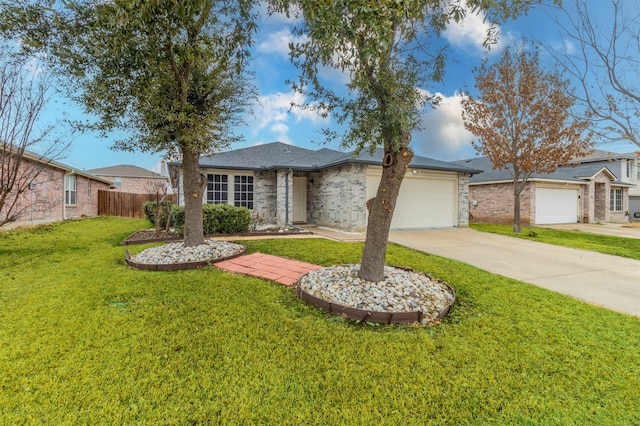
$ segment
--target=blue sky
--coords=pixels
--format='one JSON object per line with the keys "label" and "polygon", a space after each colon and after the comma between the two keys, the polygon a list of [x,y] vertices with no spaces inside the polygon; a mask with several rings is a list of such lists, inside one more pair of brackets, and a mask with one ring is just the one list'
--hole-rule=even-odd
{"label": "blue sky", "polygon": [[[472,70],[487,55],[496,57],[503,47],[513,44],[525,37],[543,42],[550,47],[559,46],[562,41],[556,25],[548,15],[556,13],[550,6],[539,6],[526,15],[500,26],[501,37],[498,44],[489,51],[482,47],[486,26],[481,16],[469,15],[464,23],[451,25],[442,36],[442,42],[449,44],[449,61],[443,82],[422,89],[441,95],[443,100],[436,110],[426,109],[423,119],[423,129],[413,132],[412,146],[416,154],[447,161],[469,158],[476,156],[470,144],[473,136],[465,130],[462,121],[458,94],[463,90],[474,92],[474,79]],[[244,141],[233,145],[231,149],[278,141],[312,149],[324,147],[338,149],[338,142],[325,145],[320,130],[324,127],[334,127],[332,120],[305,110],[290,110],[291,101],[304,102],[303,96],[295,93],[284,82],[289,78],[293,78],[298,74],[288,60],[288,44],[292,37],[287,20],[280,16],[269,16],[265,13],[256,39],[252,68],[255,73],[260,98],[252,113],[246,116],[246,126],[238,132],[244,136]],[[106,140],[91,134],[81,134],[74,137],[72,145],[61,162],[81,170],[124,164],[133,164],[149,169],[156,169],[163,158],[161,154],[118,152],[110,149],[111,142],[123,134],[114,133]],[[75,118],[82,115],[82,108],[58,97],[48,107],[44,119]],[[611,19],[608,0],[596,0],[590,3],[602,20]],[[620,152],[629,152],[639,149],[634,145],[623,143],[609,143],[599,148]],[[323,70],[324,81],[338,84],[344,82],[345,76],[333,70]],[[543,65],[551,66],[551,59],[542,54]],[[570,7],[571,1],[564,0],[565,7]]]}

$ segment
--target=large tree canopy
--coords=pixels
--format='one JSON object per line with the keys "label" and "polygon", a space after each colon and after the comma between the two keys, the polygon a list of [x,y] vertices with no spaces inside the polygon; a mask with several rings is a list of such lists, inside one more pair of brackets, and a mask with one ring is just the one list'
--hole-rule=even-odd
{"label": "large tree canopy", "polygon": [[465,128],[479,138],[472,143],[477,152],[489,158],[494,168],[508,170],[513,178],[514,202],[514,232],[520,233],[520,195],[533,173],[551,173],[561,165],[567,165],[573,158],[589,152],[591,144],[591,136],[585,132],[589,123],[583,120],[572,120],[571,109],[575,102],[569,83],[556,72],[546,72],[540,68],[538,51],[526,49],[523,44],[516,52],[507,48],[496,63],[489,65],[486,61],[476,71],[476,86],[481,96],[475,99],[467,94],[462,103]]}
{"label": "large tree canopy", "polygon": [[[272,0],[271,4],[276,10],[302,14],[303,22],[297,29],[302,41],[291,46],[291,57],[300,70],[300,76],[293,87],[307,94],[310,101],[306,106],[334,116],[338,123],[348,124],[348,129],[342,137],[342,144],[373,152],[380,146],[384,152],[382,176],[376,197],[368,202],[369,215],[366,240],[359,273],[361,278],[371,281],[383,281],[386,249],[391,221],[401,184],[414,153],[409,146],[411,132],[419,126],[422,110],[429,101],[437,101],[425,91],[431,80],[442,80],[446,62],[445,51],[429,41],[451,22],[461,20],[465,14],[483,10],[493,23],[517,16],[538,0],[519,0],[507,1],[471,0],[455,2],[441,0],[405,1],[339,0],[323,3],[321,8],[316,1],[304,0]],[[331,89],[319,77],[321,68],[329,66],[348,75],[346,94]],[[327,137],[339,137],[334,130],[326,130]],[[486,35],[489,44],[495,34]]]}
{"label": "large tree canopy", "polygon": [[116,149],[161,152],[182,157],[184,174],[183,187],[186,195],[185,245],[202,244],[202,194],[206,181],[197,167],[201,153],[214,151],[237,139],[234,132],[242,113],[252,100],[254,93],[245,71],[249,56],[249,50],[256,27],[251,0],[185,0],[161,1],[131,0],[93,1],[69,0],[54,4],[60,7],[52,9],[48,0],[2,1],[2,17],[0,27],[7,35],[18,37],[25,49],[44,52],[63,82],[70,96],[84,105],[86,111],[98,117],[97,122],[84,125],[106,133],[118,128],[130,132],[130,137],[115,144]]}

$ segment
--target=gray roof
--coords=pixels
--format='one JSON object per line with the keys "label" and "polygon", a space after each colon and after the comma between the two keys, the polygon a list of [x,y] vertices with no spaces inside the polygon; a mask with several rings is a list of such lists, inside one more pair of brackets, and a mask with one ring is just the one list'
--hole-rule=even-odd
{"label": "gray roof", "polygon": [[114,166],[86,170],[85,172],[92,174],[95,176],[120,177],[132,177],[155,178],[165,178],[159,174],[135,165],[116,165]]}
{"label": "gray roof", "polygon": [[573,161],[582,163],[587,162],[610,161],[615,161],[623,159],[636,159],[639,155],[636,153],[619,153],[602,150],[595,149],[589,154],[574,158]]}
{"label": "gray roof", "polygon": [[48,158],[34,152],[29,151],[25,149],[24,154],[25,158],[63,170],[67,174],[76,174],[87,178],[105,183],[111,186],[114,183],[109,180],[102,177],[96,176],[85,171],[82,171],[65,164],[59,162]]}
{"label": "gray roof", "polygon": [[[316,151],[277,142],[254,146],[246,148],[218,153],[212,156],[201,156],[199,165],[204,168],[212,168],[242,170],[275,170],[285,168],[303,171],[314,171],[349,163],[355,163],[375,165],[381,165],[383,156],[383,150],[379,149],[372,155],[366,150],[361,152],[357,155],[353,152],[343,152],[325,148]],[[450,162],[446,162],[420,156],[414,156],[411,168],[462,172],[472,174],[481,172],[479,170]],[[169,164],[180,165],[180,162],[173,162]]]}
{"label": "gray roof", "polygon": [[[597,164],[588,162],[584,163],[580,163],[574,167],[568,166],[562,166],[552,173],[535,173],[531,175],[529,179],[552,180],[556,180],[566,182],[585,183],[585,181],[604,170],[613,178],[613,183],[619,185],[628,185],[622,182],[617,181],[617,177],[607,167]],[[509,170],[504,169],[500,170],[494,169],[491,161],[486,157],[478,157],[467,160],[456,161],[457,164],[464,165],[482,170],[481,174],[475,175],[470,178],[470,183],[497,182],[510,182],[513,180],[512,175]]]}

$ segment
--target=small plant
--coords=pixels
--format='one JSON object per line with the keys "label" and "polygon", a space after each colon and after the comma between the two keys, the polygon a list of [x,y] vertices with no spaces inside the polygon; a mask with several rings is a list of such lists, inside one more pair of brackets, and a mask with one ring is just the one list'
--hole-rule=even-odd
{"label": "small plant", "polygon": [[[157,197],[156,200],[145,202],[142,207],[145,215],[150,222],[156,229],[159,233],[159,229],[168,229],[172,224],[172,209],[173,203],[164,197]],[[155,219],[159,217],[159,221]]]}
{"label": "small plant", "polygon": [[[226,204],[205,204],[203,207],[203,228],[204,234],[227,233],[239,233],[248,231],[251,223],[251,215],[249,210],[244,207],[237,207]],[[173,206],[172,213],[175,228],[178,233],[182,234],[184,226],[184,206]]]}

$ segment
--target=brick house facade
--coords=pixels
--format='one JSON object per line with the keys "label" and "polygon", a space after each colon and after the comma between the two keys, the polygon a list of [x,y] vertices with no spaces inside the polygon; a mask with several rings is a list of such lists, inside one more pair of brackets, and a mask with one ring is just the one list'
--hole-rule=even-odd
{"label": "brick house facade", "polygon": [[[20,174],[29,174],[36,170],[38,174],[28,189],[18,196],[15,210],[18,214],[17,220],[7,225],[6,228],[28,225],[33,225],[83,217],[98,216],[98,190],[108,190],[112,182],[78,171],[71,167],[39,156],[31,153],[25,153]],[[0,214],[6,214],[6,208]]]}
{"label": "brick house facade", "polygon": [[112,191],[142,194],[154,194],[158,192],[162,193],[168,189],[168,178],[152,171],[137,166],[129,165],[116,165],[116,166],[87,170],[87,173],[106,179],[113,182]]}
{"label": "brick house facade", "polygon": [[[534,175],[528,181],[520,196],[520,213],[522,225],[529,225],[551,223],[564,223],[627,222],[629,218],[629,190],[632,185],[619,181],[609,169],[598,164],[580,164],[573,167],[561,167],[555,173]],[[484,169],[483,173],[473,177],[469,186],[470,216],[472,222],[509,224],[513,222],[514,195],[512,181],[507,171],[493,170],[487,158],[464,161],[474,167]],[[554,219],[553,210],[565,209],[565,213],[559,212]]]}
{"label": "brick house facade", "polygon": [[[208,178],[209,183],[202,197],[203,202],[222,202],[249,207],[254,216],[265,222],[282,226],[286,224],[307,224],[361,231],[366,228],[368,215],[366,207],[366,200],[375,195],[381,171],[381,158],[371,157],[367,152],[357,155],[327,149],[313,151],[279,143],[272,143],[201,158],[201,170]],[[469,176],[479,171],[453,164],[416,156],[405,178],[394,216],[396,229],[413,229],[433,227],[467,226],[469,215]],[[168,163],[173,188],[179,203],[183,203],[181,163]],[[402,217],[410,209],[424,211],[423,217]]]}

